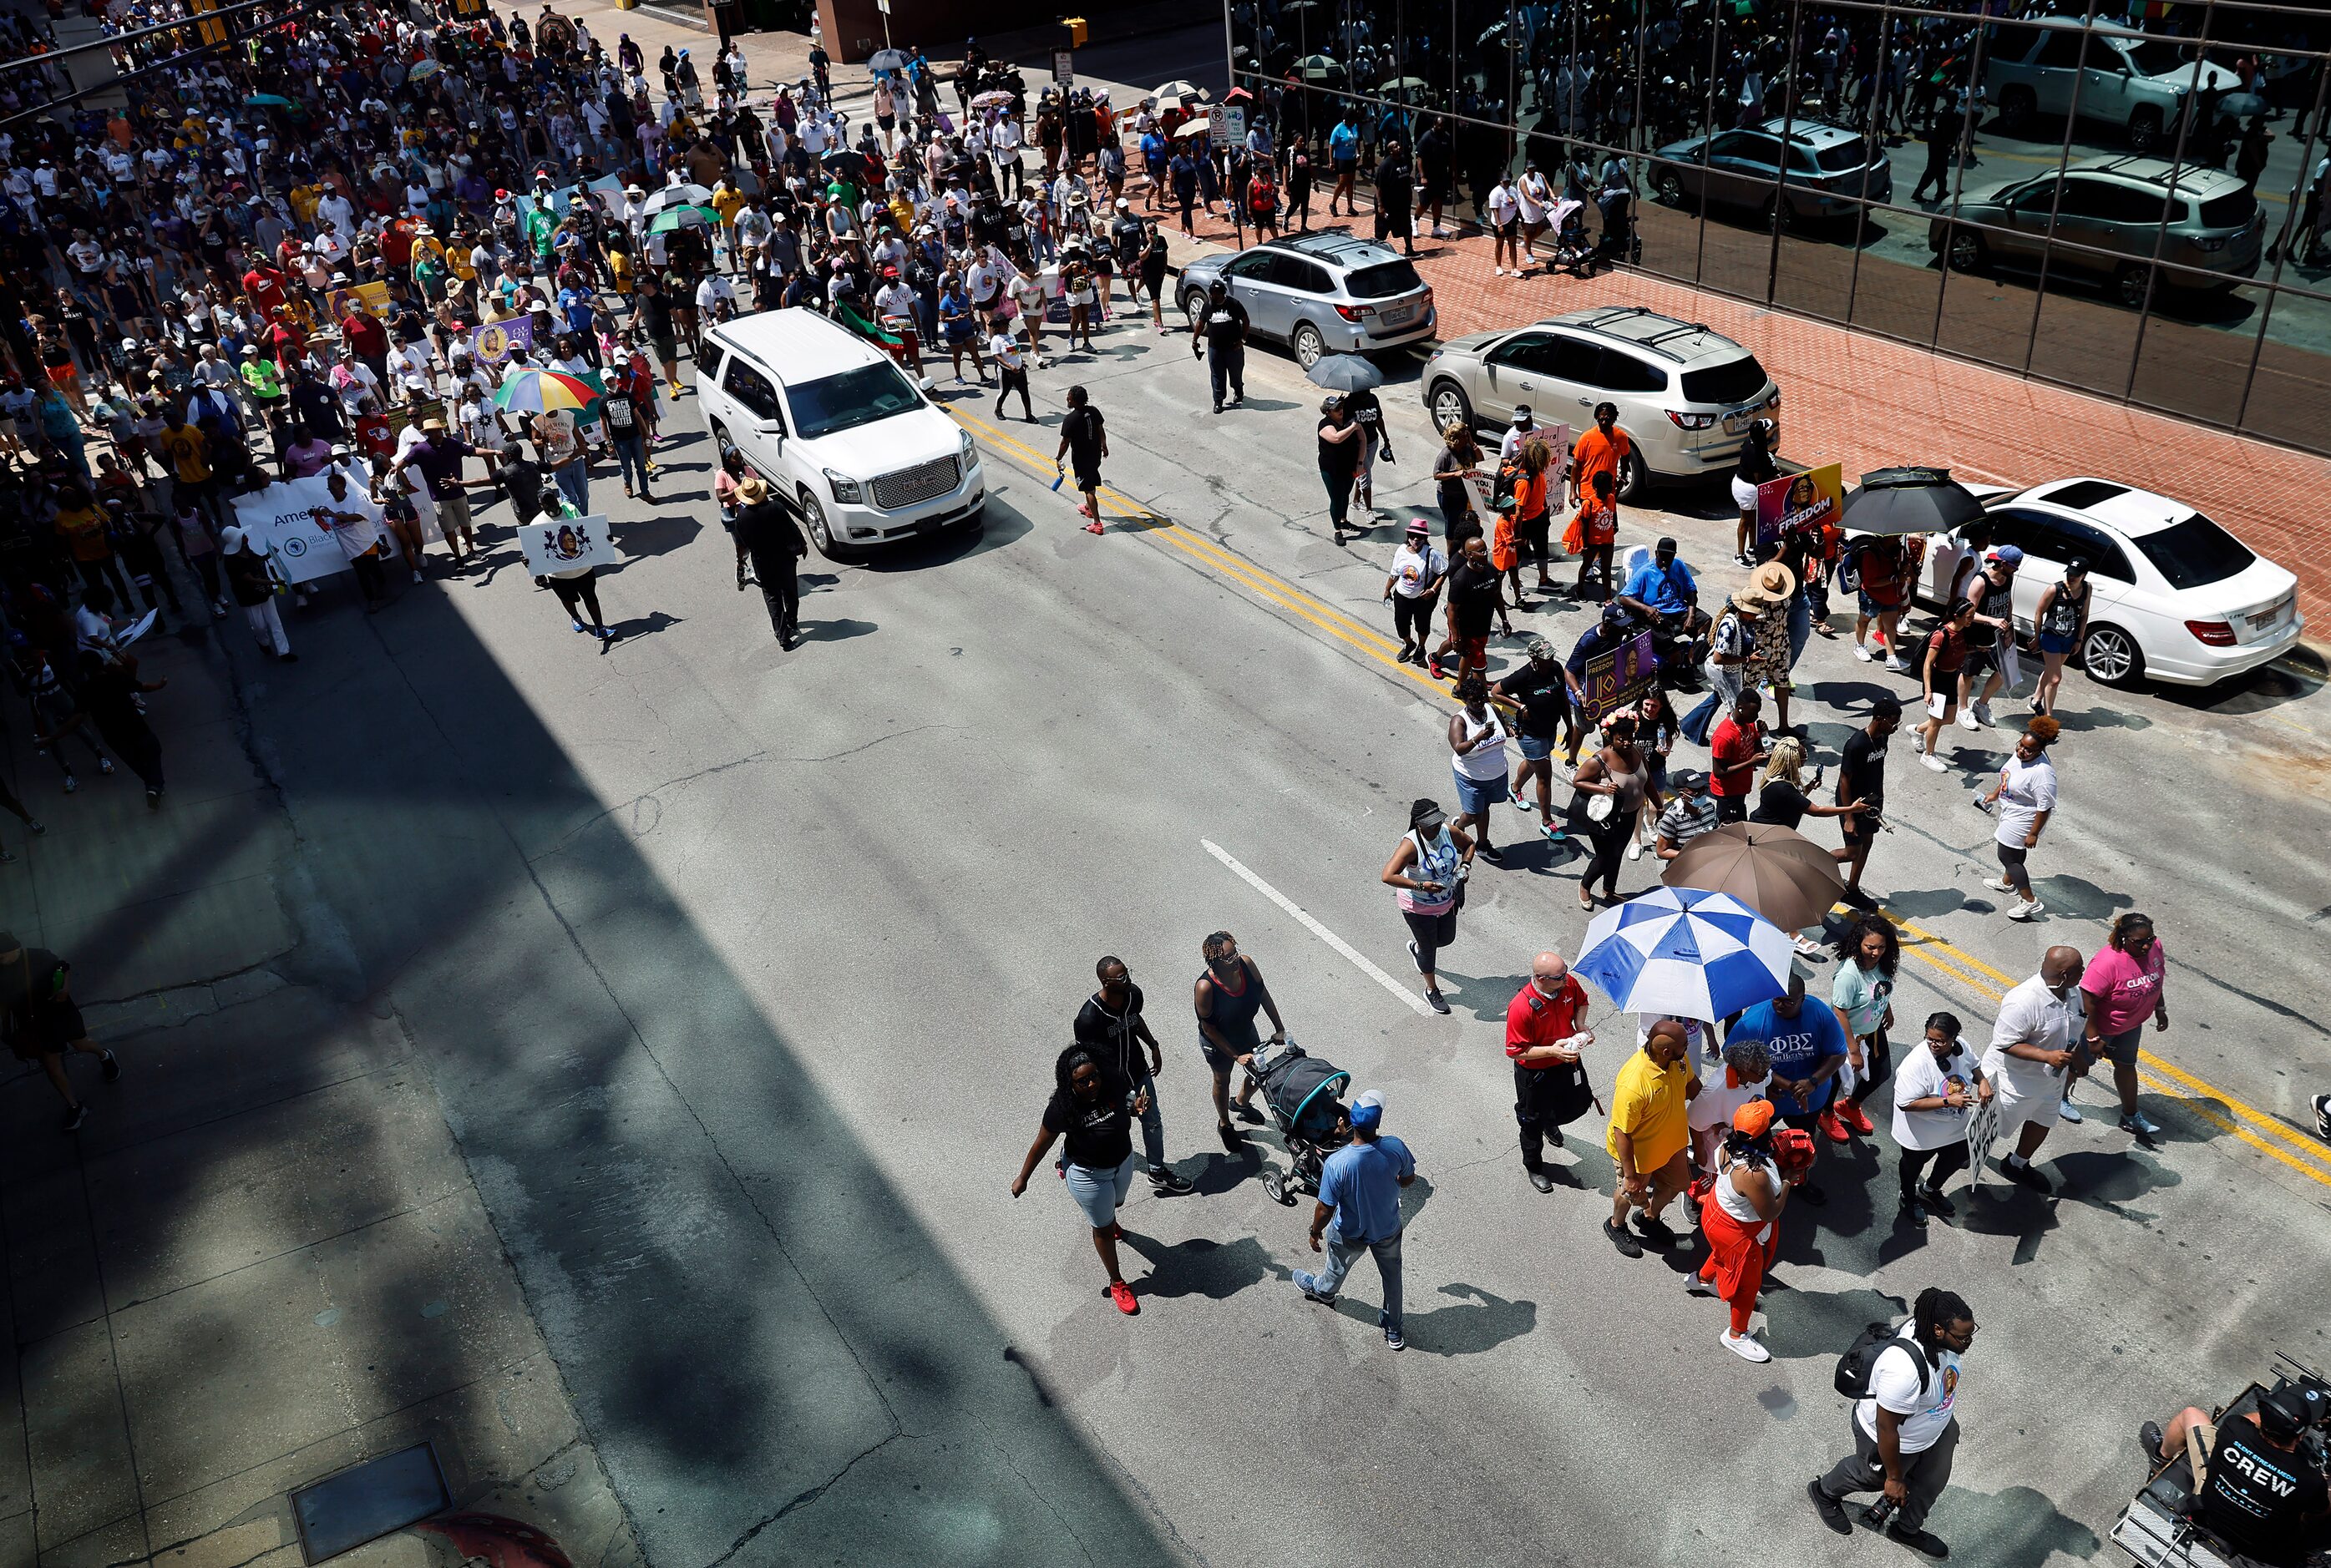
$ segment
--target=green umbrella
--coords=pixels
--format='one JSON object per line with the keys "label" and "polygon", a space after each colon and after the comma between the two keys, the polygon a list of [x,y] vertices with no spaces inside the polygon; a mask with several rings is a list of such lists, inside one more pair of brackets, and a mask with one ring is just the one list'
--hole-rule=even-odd
{"label": "green umbrella", "polygon": [[721,221],[718,212],[708,206],[684,204],[667,208],[653,216],[649,224],[650,233],[669,233],[683,227],[718,225]]}
{"label": "green umbrella", "polygon": [[257,93],[246,99],[246,107],[256,108],[287,108],[291,106],[291,100],[281,96],[268,93]]}

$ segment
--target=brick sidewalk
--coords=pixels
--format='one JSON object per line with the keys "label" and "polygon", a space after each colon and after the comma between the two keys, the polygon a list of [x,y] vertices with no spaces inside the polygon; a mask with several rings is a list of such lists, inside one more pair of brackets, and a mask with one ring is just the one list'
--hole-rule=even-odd
{"label": "brick sidewalk", "polygon": [[[1784,442],[1788,457],[1809,463],[1841,460],[1848,476],[1901,462],[1945,464],[1965,480],[2020,485],[2087,473],[2119,479],[2189,501],[2299,577],[2302,609],[2319,624],[2331,611],[2331,537],[2311,524],[2312,507],[2331,485],[2331,461],[1913,347],[1635,271],[1518,280],[1492,277],[1489,238],[1470,233],[1457,239],[1419,241],[1415,265],[1434,291],[1443,340],[1594,306],[1630,304],[1708,326],[1753,349],[1782,386]],[[1195,229],[1201,242],[1235,242],[1228,223],[1199,215]],[[1314,192],[1314,227],[1324,214],[1324,195]],[[1146,181],[1136,176],[1131,194],[1138,208]],[[1364,214],[1354,227],[1370,233],[1372,219]],[[1177,242],[1176,214],[1166,223]]]}

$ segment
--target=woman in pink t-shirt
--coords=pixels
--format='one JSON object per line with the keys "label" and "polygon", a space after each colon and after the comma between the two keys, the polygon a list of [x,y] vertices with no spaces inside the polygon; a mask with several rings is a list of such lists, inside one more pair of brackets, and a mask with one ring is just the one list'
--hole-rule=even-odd
{"label": "woman in pink t-shirt", "polygon": [[[2120,1128],[2147,1137],[2161,1129],[2137,1109],[2137,1060],[2144,1020],[2150,1014],[2157,1031],[2168,1028],[2164,983],[2165,954],[2148,916],[2128,911],[2116,919],[2107,944],[2088,964],[2080,984],[2088,1007],[2087,1046],[2092,1056],[2110,1059],[2121,1107]],[[2069,1119],[2079,1119],[2070,1104],[2069,1089],[2062,1112]]]}

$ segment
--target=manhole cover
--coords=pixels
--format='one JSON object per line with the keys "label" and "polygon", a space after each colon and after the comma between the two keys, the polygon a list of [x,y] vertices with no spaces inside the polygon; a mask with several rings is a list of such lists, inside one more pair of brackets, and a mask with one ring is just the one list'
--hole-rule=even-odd
{"label": "manhole cover", "polygon": [[313,1565],[450,1507],[451,1497],[432,1443],[425,1442],[357,1465],[290,1494],[305,1562]]}

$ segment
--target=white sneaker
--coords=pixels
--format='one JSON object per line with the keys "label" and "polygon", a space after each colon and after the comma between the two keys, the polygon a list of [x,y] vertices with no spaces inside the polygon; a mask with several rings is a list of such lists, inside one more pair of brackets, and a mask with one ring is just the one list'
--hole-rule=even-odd
{"label": "white sneaker", "polygon": [[1912,673],[1912,668],[1910,664],[1898,656],[1889,658],[1887,662],[1887,667],[1890,672],[1905,675]]}
{"label": "white sneaker", "polygon": [[1978,732],[1982,727],[1974,709],[1971,708],[1962,711],[1957,720],[1958,727],[1970,732]]}
{"label": "white sneaker", "polygon": [[1854,654],[1859,660],[1864,662],[1874,662],[1876,654],[1866,645],[1860,641],[1855,641],[1853,649]]}
{"label": "white sneaker", "polygon": [[2035,899],[2019,904],[2007,912],[2007,917],[2012,920],[2028,921],[2037,917],[2044,909],[2044,904]]}
{"label": "white sneaker", "polygon": [[1727,1328],[1719,1336],[1724,1346],[1746,1361],[1758,1364],[1767,1363],[1772,1359],[1770,1351],[1750,1335],[1736,1335]]}
{"label": "white sneaker", "polygon": [[2068,1098],[2060,1103],[2058,1114],[2060,1119],[2066,1122],[2077,1125],[2084,1122],[2084,1116],[2078,1107]]}
{"label": "white sneaker", "polygon": [[2012,892],[2014,889],[2013,884],[2003,878],[1996,879],[1985,879],[1984,884],[1986,888],[2003,892]]}
{"label": "white sneaker", "polygon": [[1506,270],[1501,266],[1493,269],[1493,275],[1499,277],[1506,277]]}
{"label": "white sneaker", "polygon": [[1917,755],[1919,763],[1930,771],[1937,773],[1948,772],[1947,765],[1931,752],[1920,751]]}
{"label": "white sneaker", "polygon": [[1640,840],[1630,841],[1625,857],[1630,860],[1639,860],[1641,857],[1644,847]]}

